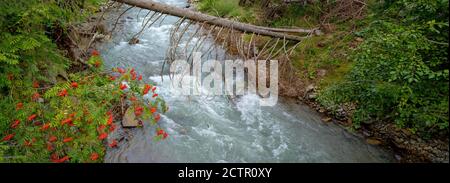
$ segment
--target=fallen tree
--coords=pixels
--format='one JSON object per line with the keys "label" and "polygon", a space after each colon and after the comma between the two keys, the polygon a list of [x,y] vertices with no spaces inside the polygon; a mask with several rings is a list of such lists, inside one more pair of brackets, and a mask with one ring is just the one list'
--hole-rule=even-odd
{"label": "fallen tree", "polygon": [[257,34],[260,35],[289,40],[296,41],[302,41],[305,37],[289,34],[287,34],[288,32],[293,33],[318,33],[318,29],[302,29],[302,32],[295,29],[279,29],[260,26],[253,25],[230,20],[201,13],[191,10],[168,5],[161,3],[155,2],[151,0],[113,0],[115,1],[127,4],[133,6],[158,12],[191,20],[199,22],[237,30],[244,32]]}

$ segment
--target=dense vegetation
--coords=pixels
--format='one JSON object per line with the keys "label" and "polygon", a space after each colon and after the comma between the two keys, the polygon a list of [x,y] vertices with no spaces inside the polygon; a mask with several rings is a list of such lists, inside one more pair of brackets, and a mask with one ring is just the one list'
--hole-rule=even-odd
{"label": "dense vegetation", "polygon": [[[121,117],[117,109],[117,105],[123,105],[123,101],[130,101],[124,105],[130,106],[138,118],[156,124],[160,118],[159,112],[164,112],[168,109],[162,99],[155,93],[156,87],[143,83],[142,76],[132,69],[117,68],[110,72],[104,72],[103,63],[99,52],[94,50],[86,61],[87,65],[83,68],[74,67],[74,62],[67,58],[63,48],[59,49],[56,43],[67,31],[68,26],[78,21],[82,21],[97,10],[102,0],[82,0],[78,1],[56,0],[43,1],[39,0],[22,0],[14,1],[0,0],[0,162],[101,162],[106,148],[115,148],[119,144],[116,139],[107,137],[116,130],[115,120]],[[162,139],[167,137],[167,133],[158,128],[156,139]],[[143,100],[143,95],[150,95],[149,99]]]}
{"label": "dense vegetation", "polygon": [[[360,127],[361,123],[386,122],[393,122],[402,128],[407,129],[424,137],[428,137],[439,134],[448,135],[449,86],[448,55],[448,0],[419,1],[415,0],[383,1],[363,1],[363,3],[349,0],[324,1],[307,0],[294,3],[284,3],[278,0],[202,0],[199,5],[199,9],[208,13],[252,23],[273,26],[321,27],[326,31],[326,35],[314,37],[304,42],[296,51],[292,64],[297,68],[298,76],[306,80],[315,80],[317,69],[328,69],[328,76],[321,81],[319,94],[317,100],[334,113],[344,105],[355,105],[356,109],[350,113],[354,128]],[[346,10],[351,4],[354,8]]]}

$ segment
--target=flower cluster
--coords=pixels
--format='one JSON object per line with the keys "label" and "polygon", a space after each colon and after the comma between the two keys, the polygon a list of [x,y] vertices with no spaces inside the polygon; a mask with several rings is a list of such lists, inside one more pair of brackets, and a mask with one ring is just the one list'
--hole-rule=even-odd
{"label": "flower cluster", "polygon": [[[135,115],[142,121],[150,121],[150,124],[157,124],[161,117],[160,113],[165,113],[168,109],[163,99],[158,96],[156,87],[150,84],[142,84],[143,76],[138,74],[134,69],[115,68],[113,75],[82,73],[70,75],[69,82],[58,84],[50,88],[39,88],[46,83],[33,82],[32,87],[34,91],[32,94],[15,103],[14,113],[8,125],[8,129],[0,134],[0,142],[14,147],[19,154],[26,154],[30,161],[62,163],[67,162],[101,162],[107,148],[119,148],[120,141],[109,135],[118,129],[114,119],[120,119],[120,113],[113,110],[123,105],[123,101],[129,101],[126,105],[133,109]],[[94,50],[90,59],[101,62],[100,53]],[[169,135],[165,132],[161,134],[157,132],[157,136],[161,136],[163,140]],[[143,98],[146,94],[151,95],[148,100]]]}

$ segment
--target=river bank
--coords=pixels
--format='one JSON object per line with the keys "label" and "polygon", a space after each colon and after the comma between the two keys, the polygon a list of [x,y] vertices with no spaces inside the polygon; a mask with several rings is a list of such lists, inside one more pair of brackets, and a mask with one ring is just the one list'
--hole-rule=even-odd
{"label": "river bank", "polygon": [[[356,129],[353,128],[352,115],[355,109],[355,105],[341,105],[338,110],[332,110],[328,109],[315,99],[319,94],[321,83],[326,77],[333,77],[333,71],[326,69],[320,69],[316,71],[316,77],[312,78],[299,77],[297,73],[306,72],[285,64],[283,70],[288,72],[280,72],[280,95],[292,98],[311,107],[322,115],[322,121],[325,123],[335,123],[343,128],[356,133],[366,139],[366,143],[384,148],[394,152],[395,159],[399,162],[449,162],[448,145],[448,137],[442,137],[431,139],[424,139],[412,133],[408,130],[400,128],[390,122],[384,121],[380,121],[373,123],[362,124],[360,128]],[[361,43],[363,39],[356,37],[346,46],[351,47],[355,47]],[[237,53],[237,47],[232,47],[237,44],[225,44],[230,46],[226,49],[233,53]],[[328,37],[333,36],[328,29],[322,37]],[[281,63],[285,63],[287,60],[283,58],[279,58]],[[219,43],[223,43],[224,39],[218,38]],[[195,7],[196,1],[192,1],[192,7]],[[319,47],[324,43],[318,42]],[[239,33],[234,36],[241,36]],[[295,60],[299,56],[294,56]]]}

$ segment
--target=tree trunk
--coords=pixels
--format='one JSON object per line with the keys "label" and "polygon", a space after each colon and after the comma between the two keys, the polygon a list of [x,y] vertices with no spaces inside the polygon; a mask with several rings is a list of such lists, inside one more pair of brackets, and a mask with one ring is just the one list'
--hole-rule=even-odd
{"label": "tree trunk", "polygon": [[[277,31],[271,31],[272,28],[265,27],[242,23],[226,19],[204,14],[194,11],[187,9],[180,8],[156,2],[149,0],[115,0],[115,1],[124,3],[133,6],[139,7],[141,8],[159,12],[164,14],[168,14],[173,16],[182,17],[195,21],[200,22],[205,22],[205,23],[238,30],[244,32],[251,33],[278,38],[296,41],[300,41],[304,39],[304,37],[283,33],[280,32],[296,32],[294,31],[283,31],[281,28]],[[310,32],[314,32],[316,30],[309,30]]]}

